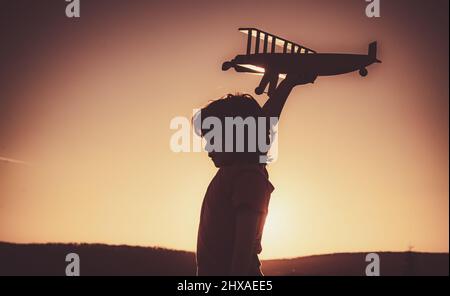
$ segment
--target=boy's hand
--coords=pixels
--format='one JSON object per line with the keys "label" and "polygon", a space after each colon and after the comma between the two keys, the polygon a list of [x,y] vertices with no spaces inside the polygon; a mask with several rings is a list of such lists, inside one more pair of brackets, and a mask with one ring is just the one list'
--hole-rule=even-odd
{"label": "boy's hand", "polygon": [[280,118],[281,112],[288,97],[293,88],[298,85],[302,85],[310,83],[314,83],[317,76],[312,74],[308,75],[292,72],[287,74],[286,78],[282,81],[279,84],[271,96],[270,96],[268,101],[264,104],[263,109],[265,116],[270,117],[275,117]]}
{"label": "boy's hand", "polygon": [[315,83],[314,82],[317,77],[317,75],[310,75],[294,73],[288,73],[285,80],[286,82],[286,84],[291,85],[289,86],[294,87],[298,85],[302,85],[311,83]]}

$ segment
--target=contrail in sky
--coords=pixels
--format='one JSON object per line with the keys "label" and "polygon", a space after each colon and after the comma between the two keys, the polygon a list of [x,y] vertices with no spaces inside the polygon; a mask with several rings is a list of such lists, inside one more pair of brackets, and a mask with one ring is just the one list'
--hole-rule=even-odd
{"label": "contrail in sky", "polygon": [[23,161],[10,158],[2,157],[0,155],[0,163],[4,162],[9,163],[19,164],[26,165],[31,165],[30,163]]}

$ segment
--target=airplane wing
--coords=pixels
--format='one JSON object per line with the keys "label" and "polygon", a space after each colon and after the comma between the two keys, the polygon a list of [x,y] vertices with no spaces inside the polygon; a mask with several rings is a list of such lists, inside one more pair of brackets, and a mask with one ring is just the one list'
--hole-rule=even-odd
{"label": "airplane wing", "polygon": [[248,35],[247,46],[247,54],[251,54],[252,48],[252,38],[255,38],[255,45],[254,52],[255,54],[260,53],[260,49],[262,46],[262,53],[275,53],[277,46],[283,48],[283,53],[313,54],[317,52],[316,51],[301,45],[285,39],[280,37],[255,28],[239,28],[240,32]]}

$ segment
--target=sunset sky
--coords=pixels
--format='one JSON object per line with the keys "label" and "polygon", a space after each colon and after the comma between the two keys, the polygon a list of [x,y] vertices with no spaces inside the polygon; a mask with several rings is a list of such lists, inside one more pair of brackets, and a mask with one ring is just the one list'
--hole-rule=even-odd
{"label": "sunset sky", "polygon": [[[381,0],[381,19],[366,18],[364,0],[227,1],[157,1],[81,0],[81,19],[67,19],[64,13],[66,3],[62,0],[19,1],[0,1],[0,241],[19,242],[79,242],[157,246],[194,251],[202,199],[216,169],[205,153],[173,153],[169,147],[171,119],[177,116],[190,117],[193,109],[230,92],[253,92],[261,77],[221,70],[221,63],[245,52],[246,36],[238,32],[238,27],[257,27],[321,52],[366,53],[370,41],[378,41],[378,57],[384,63],[368,66],[369,74],[365,79],[354,73],[332,77],[319,77],[313,85],[296,87],[287,103],[279,126],[279,158],[267,168],[274,187],[263,242],[263,259],[338,252],[369,251],[402,251],[413,245],[416,251],[449,252],[449,174],[448,1]],[[264,95],[256,97],[261,104],[267,99]]]}

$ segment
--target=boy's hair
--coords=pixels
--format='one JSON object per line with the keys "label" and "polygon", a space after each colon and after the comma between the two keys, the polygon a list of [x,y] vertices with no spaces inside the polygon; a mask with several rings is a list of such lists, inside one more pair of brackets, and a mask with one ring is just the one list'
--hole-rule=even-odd
{"label": "boy's hair", "polygon": [[[194,129],[197,135],[203,137],[210,131],[203,128],[202,124],[204,119],[209,117],[213,117],[217,118],[221,121],[223,130],[222,135],[225,135],[225,118],[233,118],[240,117],[245,120],[246,118],[251,117],[255,119],[256,123],[256,140],[258,137],[258,118],[263,116],[262,108],[256,100],[249,94],[241,94],[228,94],[217,100],[213,101],[196,113],[192,118]],[[244,152],[249,158],[257,157],[259,160],[259,156],[267,154],[267,152],[260,152],[257,143],[256,146],[256,152],[248,152],[248,146],[246,143]],[[266,143],[268,143],[269,129],[266,128]],[[233,131],[233,136],[234,146],[236,143],[236,133]],[[244,138],[247,139],[248,135],[248,130],[246,130]],[[222,144],[225,145],[225,139],[224,137]]]}
{"label": "boy's hair", "polygon": [[[227,117],[240,117],[244,118],[251,117],[257,118],[262,116],[262,109],[258,102],[249,94],[227,94],[219,99],[211,101],[211,102],[196,113],[192,119],[195,131],[199,136],[203,137],[208,131],[203,129],[202,126],[203,119],[210,117],[214,117],[218,118],[222,121]],[[197,119],[201,118],[201,120]]]}

